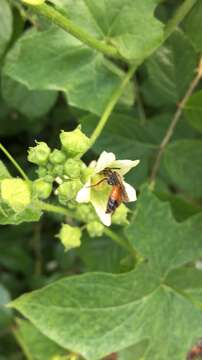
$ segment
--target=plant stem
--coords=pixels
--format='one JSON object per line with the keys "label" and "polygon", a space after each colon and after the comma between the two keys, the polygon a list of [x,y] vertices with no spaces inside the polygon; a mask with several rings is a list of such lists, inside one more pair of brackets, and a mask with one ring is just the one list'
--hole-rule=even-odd
{"label": "plant stem", "polygon": [[0,148],[2,151],[7,157],[11,162],[17,170],[25,180],[25,181],[29,183],[29,179],[23,170],[20,166],[12,156],[0,142]]}
{"label": "plant stem", "polygon": [[166,24],[164,34],[164,41],[169,37],[176,28],[182,21],[192,8],[198,0],[185,0],[179,7],[171,20]]}
{"label": "plant stem", "polygon": [[156,176],[160,165],[161,159],[165,149],[171,138],[173,134],[173,132],[181,116],[183,109],[186,104],[187,101],[194,91],[195,89],[202,77],[202,59],[201,57],[199,64],[198,70],[196,75],[189,86],[187,91],[184,96],[182,100],[179,104],[177,109],[173,117],[164,137],[159,147],[159,150],[156,157],[151,174],[150,181],[150,182],[153,187],[155,180]]}
{"label": "plant stem", "polygon": [[119,86],[114,92],[111,97],[99,121],[90,138],[90,144],[89,148],[93,147],[92,146],[100,135],[110,116],[113,110],[124,90],[128,83],[132,77],[137,67],[137,64],[133,64],[135,65],[132,65],[128,72]]}
{"label": "plant stem", "polygon": [[63,207],[52,204],[47,203],[42,201],[37,201],[38,205],[40,208],[40,209],[45,211],[59,214],[73,218],[77,220],[79,220],[78,217],[74,216],[76,215],[68,209]]}
{"label": "plant stem", "polygon": [[[66,216],[67,216],[76,220],[81,221],[81,219],[73,212],[67,209],[60,206],[55,205],[46,203],[42,201],[38,201],[38,204],[41,209],[42,210],[59,214]],[[113,231],[110,229],[106,227],[104,229],[104,233],[114,241],[122,247],[123,247],[127,250],[136,258],[136,253],[133,247],[125,237],[124,239],[118,235]]]}
{"label": "plant stem", "polygon": [[121,59],[117,49],[113,46],[107,44],[103,41],[99,40],[91,35],[86,31],[81,28],[67,17],[67,15],[64,15],[57,10],[53,7],[49,5],[44,3],[45,4],[35,6],[28,4],[35,12],[39,14],[44,16],[63,29],[67,32],[75,37],[88,46],[101,52],[105,55],[114,58]]}

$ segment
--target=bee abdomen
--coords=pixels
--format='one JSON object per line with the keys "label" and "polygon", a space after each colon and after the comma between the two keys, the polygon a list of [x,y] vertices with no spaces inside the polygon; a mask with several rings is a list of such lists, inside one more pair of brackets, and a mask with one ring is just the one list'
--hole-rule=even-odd
{"label": "bee abdomen", "polygon": [[118,201],[111,198],[110,197],[108,201],[106,213],[110,213],[114,212],[119,205]]}

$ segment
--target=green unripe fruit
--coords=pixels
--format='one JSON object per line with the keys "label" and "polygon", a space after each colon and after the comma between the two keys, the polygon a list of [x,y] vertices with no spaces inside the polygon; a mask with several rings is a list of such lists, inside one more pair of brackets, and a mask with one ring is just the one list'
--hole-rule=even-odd
{"label": "green unripe fruit", "polygon": [[51,173],[54,177],[61,176],[63,175],[64,171],[64,165],[60,164],[56,165],[55,165],[52,170]]}
{"label": "green unripe fruit", "polygon": [[47,182],[41,178],[36,180],[33,183],[33,190],[39,199],[47,199],[50,195],[52,191],[52,184],[51,184]]}
{"label": "green unripe fruit", "polygon": [[87,224],[87,230],[90,237],[99,237],[103,235],[104,229],[104,224],[103,226],[100,222],[96,221],[94,221]]}
{"label": "green unripe fruit", "polygon": [[64,150],[67,154],[67,155],[71,157],[71,156],[74,157],[85,152],[88,148],[90,144],[90,140],[89,139],[80,129],[80,127],[78,127],[73,131],[68,132],[62,131],[60,135],[60,140]]}
{"label": "green unripe fruit", "polygon": [[1,194],[1,198],[5,203],[17,213],[22,212],[31,202],[31,192],[29,187],[27,183],[23,180],[19,178],[11,178],[7,179],[3,179],[0,184]]}
{"label": "green unripe fruit", "polygon": [[46,165],[48,161],[51,150],[45,142],[37,142],[37,145],[34,147],[30,147],[28,153],[28,161],[38,165]]}
{"label": "green unripe fruit", "polygon": [[82,233],[79,227],[73,227],[67,224],[63,224],[58,235],[58,237],[61,241],[64,246],[66,251],[67,251],[73,248],[79,247],[81,244],[81,237]]}
{"label": "green unripe fruit", "polygon": [[70,159],[67,160],[64,165],[64,171],[65,175],[66,175],[71,178],[79,178],[81,170],[82,165],[82,161],[80,160],[70,158]]}
{"label": "green unripe fruit", "polygon": [[47,171],[46,167],[40,166],[39,167],[37,170],[37,173],[39,177],[45,177],[47,175]]}
{"label": "green unripe fruit", "polygon": [[49,160],[52,164],[57,165],[55,164],[60,164],[64,163],[64,162],[66,158],[65,154],[61,150],[55,149],[54,149],[50,155],[49,158]]}
{"label": "green unripe fruit", "polygon": [[64,204],[68,201],[73,200],[76,196],[79,190],[81,189],[82,185],[80,181],[78,180],[72,180],[74,181],[69,180],[64,182],[57,188],[57,192],[59,197],[59,201]]}

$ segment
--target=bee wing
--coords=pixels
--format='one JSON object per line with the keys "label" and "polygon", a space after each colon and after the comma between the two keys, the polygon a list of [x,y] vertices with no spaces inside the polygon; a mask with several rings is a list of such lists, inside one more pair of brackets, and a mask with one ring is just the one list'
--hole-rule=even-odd
{"label": "bee wing", "polygon": [[125,189],[125,187],[123,183],[122,176],[121,178],[120,174],[116,173],[118,174],[116,174],[118,179],[120,188],[121,188],[122,196],[122,201],[125,202],[129,202],[129,199],[127,193]]}

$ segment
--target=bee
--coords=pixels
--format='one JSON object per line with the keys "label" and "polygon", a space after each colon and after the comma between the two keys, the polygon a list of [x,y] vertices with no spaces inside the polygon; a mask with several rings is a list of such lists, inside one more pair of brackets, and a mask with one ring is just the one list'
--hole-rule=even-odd
{"label": "bee", "polygon": [[192,347],[191,351],[187,354],[186,360],[193,360],[198,358],[202,358],[202,339],[199,339],[198,343]]}
{"label": "bee", "polygon": [[117,170],[118,168],[106,168],[99,174],[104,174],[102,175],[106,176],[97,183],[90,186],[96,186],[104,181],[106,181],[108,184],[112,186],[112,188],[107,204],[106,213],[109,214],[114,213],[115,211],[122,202],[128,202],[129,200],[128,196],[125,189],[122,179],[122,178],[118,172],[113,170]]}

